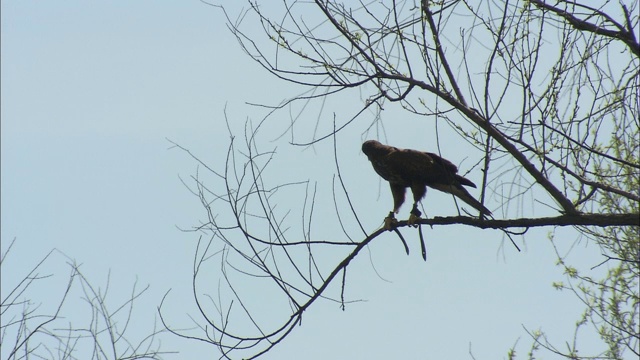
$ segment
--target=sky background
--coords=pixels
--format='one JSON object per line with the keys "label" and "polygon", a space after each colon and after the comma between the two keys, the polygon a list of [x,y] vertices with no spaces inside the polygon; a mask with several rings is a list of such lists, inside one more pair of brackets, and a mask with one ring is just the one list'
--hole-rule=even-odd
{"label": "sky background", "polygon": [[[274,104],[304,91],[269,74],[246,55],[228,31],[221,11],[197,1],[167,2],[163,1],[63,2],[2,1],[1,154],[1,246],[3,254],[14,237],[17,243],[2,264],[2,296],[50,250],[59,249],[43,266],[41,273],[55,274],[27,293],[44,310],[59,291],[69,272],[65,255],[81,264],[81,269],[95,286],[105,287],[109,276],[109,295],[115,304],[126,300],[134,283],[151,288],[136,304],[132,338],[151,329],[161,297],[171,288],[165,313],[176,327],[193,327],[187,314],[195,314],[190,289],[193,258],[199,234],[180,230],[195,227],[207,216],[199,202],[181,182],[203,169],[187,153],[173,147],[171,141],[182,145],[214,169],[222,171],[229,141],[225,113],[240,147],[246,121],[259,122],[269,111],[247,103]],[[319,302],[309,309],[290,337],[263,358],[268,359],[298,358],[317,359],[348,359],[425,358],[484,359],[506,358],[507,350],[517,342],[517,351],[524,356],[532,343],[525,330],[543,329],[557,345],[571,340],[583,305],[570,294],[554,290],[551,282],[565,280],[548,237],[550,229],[532,230],[517,241],[524,251],[518,253],[499,232],[460,226],[425,228],[429,260],[423,263],[414,231],[403,229],[412,251],[408,257],[392,234],[379,237],[349,265],[346,295],[352,301],[343,312],[335,302]],[[258,145],[264,150],[277,150],[268,174],[271,185],[289,181],[308,181],[319,190],[314,231],[318,239],[344,240],[333,210],[332,181],[335,171],[330,140],[308,149],[289,144],[290,135],[282,136],[294,116],[285,109],[272,115],[261,129]],[[357,121],[337,137],[342,175],[368,231],[376,230],[391,207],[391,196],[360,151],[362,141],[375,135],[364,133],[370,122]],[[395,146],[435,151],[433,124],[390,104],[381,115],[387,123],[387,140]],[[579,238],[570,228],[556,232],[556,244],[563,254],[570,250],[573,261],[588,268],[600,262],[598,249]],[[217,358],[217,348],[163,334],[162,350],[181,352],[172,358]],[[442,153],[465,172],[475,161],[447,127],[439,131]],[[350,110],[365,103],[355,92],[326,103],[320,118],[329,125],[335,115],[341,123],[355,113]],[[457,215],[452,198],[430,191],[424,203],[427,215]],[[291,209],[293,235],[298,227],[305,188],[283,191],[278,204]],[[315,104],[301,115],[310,119],[295,125],[299,140],[308,140],[319,113]],[[78,291],[64,311],[68,319],[84,316]],[[520,205],[528,215],[553,215],[542,206]],[[487,203],[499,218],[505,210],[496,201]],[[480,184],[481,174],[478,168],[466,176]],[[208,268],[213,284],[220,275],[213,266]],[[398,217],[405,219],[411,206],[407,202]],[[587,350],[591,339],[587,333],[582,338]],[[230,5],[229,13],[238,13],[238,5]]]}

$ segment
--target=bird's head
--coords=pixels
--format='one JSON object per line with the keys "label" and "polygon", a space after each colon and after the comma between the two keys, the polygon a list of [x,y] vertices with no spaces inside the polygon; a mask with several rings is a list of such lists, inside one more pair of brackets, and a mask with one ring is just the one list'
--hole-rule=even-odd
{"label": "bird's head", "polygon": [[382,156],[388,153],[390,149],[390,147],[383,144],[375,140],[366,140],[362,145],[362,150],[369,158]]}

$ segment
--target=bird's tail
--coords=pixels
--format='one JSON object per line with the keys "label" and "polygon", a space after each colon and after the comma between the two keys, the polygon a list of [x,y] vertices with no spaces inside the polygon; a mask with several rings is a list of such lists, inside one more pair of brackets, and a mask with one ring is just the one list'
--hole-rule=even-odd
{"label": "bird's tail", "polygon": [[491,211],[484,206],[477,200],[465,189],[460,185],[444,185],[439,184],[435,185],[430,185],[438,190],[455,195],[457,197],[480,212],[484,215],[492,215]]}

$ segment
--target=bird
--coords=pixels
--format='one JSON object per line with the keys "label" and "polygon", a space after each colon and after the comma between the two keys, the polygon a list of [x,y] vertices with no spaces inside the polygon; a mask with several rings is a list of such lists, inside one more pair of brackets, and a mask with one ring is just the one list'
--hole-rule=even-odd
{"label": "bird", "polygon": [[463,186],[477,188],[473,182],[457,173],[458,169],[453,163],[433,153],[409,149],[402,149],[391,146],[385,145],[375,140],[367,140],[362,145],[362,151],[367,156],[375,171],[379,175],[389,183],[394,203],[393,209],[385,219],[384,228],[391,231],[397,224],[395,217],[405,200],[406,187],[412,190],[414,202],[408,222],[409,225],[414,225],[420,220],[421,212],[416,208],[425,195],[428,187],[454,195],[480,212],[480,216],[491,215],[491,211],[471,195]]}

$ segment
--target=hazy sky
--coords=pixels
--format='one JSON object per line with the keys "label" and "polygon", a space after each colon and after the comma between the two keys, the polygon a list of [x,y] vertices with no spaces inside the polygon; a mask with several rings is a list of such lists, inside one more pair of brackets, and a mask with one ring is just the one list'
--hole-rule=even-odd
{"label": "hazy sky", "polygon": [[[223,170],[229,137],[223,109],[241,149],[245,121],[259,122],[269,111],[246,103],[275,104],[305,90],[276,79],[247,57],[228,30],[221,12],[198,1],[135,1],[89,2],[2,1],[1,153],[2,169],[1,237],[3,254],[13,237],[17,243],[2,269],[2,294],[54,247],[82,265],[83,273],[97,286],[104,287],[110,271],[110,294],[115,304],[127,299],[134,281],[151,288],[137,303],[133,335],[151,329],[160,299],[170,288],[166,311],[175,327],[193,327],[187,314],[195,314],[190,289],[193,258],[199,234],[179,231],[196,226],[207,217],[200,203],[181,182],[204,170],[183,151],[173,149],[169,139],[188,149],[218,172]],[[403,229],[412,251],[408,258],[394,235],[380,236],[349,265],[345,297],[354,301],[343,312],[335,302],[318,302],[304,315],[302,326],[264,358],[349,359],[428,358],[433,359],[470,359],[505,359],[507,351],[516,341],[519,354],[525,355],[532,341],[524,330],[542,329],[559,345],[571,339],[583,305],[570,294],[553,290],[552,281],[565,280],[547,235],[552,229],[530,230],[525,240],[516,238],[523,250],[520,254],[498,232],[459,226],[425,228],[429,260],[422,262],[415,230]],[[318,189],[314,234],[320,239],[345,240],[333,211],[332,180],[335,173],[331,140],[309,149],[290,145],[291,134],[280,137],[294,116],[285,109],[273,114],[261,131],[259,143],[263,150],[276,150],[268,182],[307,181]],[[376,230],[391,207],[391,196],[359,149],[370,121],[362,119],[338,136],[342,175],[368,231]],[[435,152],[433,124],[390,104],[383,114],[389,143]],[[56,252],[40,273],[55,273],[55,277],[29,294],[33,303],[49,303],[69,272],[66,258]],[[342,124],[365,102],[357,93],[350,93],[327,104],[321,116],[326,131],[334,116]],[[162,349],[182,352],[173,358],[216,358],[217,348],[164,335]],[[442,126],[440,137],[442,153],[466,172],[480,154],[469,155],[450,130]],[[427,215],[457,215],[452,198],[430,191],[424,203]],[[305,188],[283,193],[282,206],[291,205],[292,237],[299,226]],[[299,141],[310,140],[318,114],[317,105],[304,111],[295,130]],[[598,249],[581,242],[573,248],[572,258],[589,267],[598,263]],[[562,252],[574,246],[578,233],[563,229],[555,238]],[[72,300],[79,306],[64,308],[70,318],[82,315],[82,301]],[[492,198],[487,205],[501,218],[506,210]],[[529,213],[544,214],[545,208],[521,205]],[[480,184],[481,172],[477,168],[466,176]],[[212,285],[221,276],[210,266]],[[411,204],[405,204],[399,217],[406,218]],[[215,294],[215,284],[201,291]],[[272,306],[265,300],[265,314]],[[347,217],[351,229],[358,227]]]}

